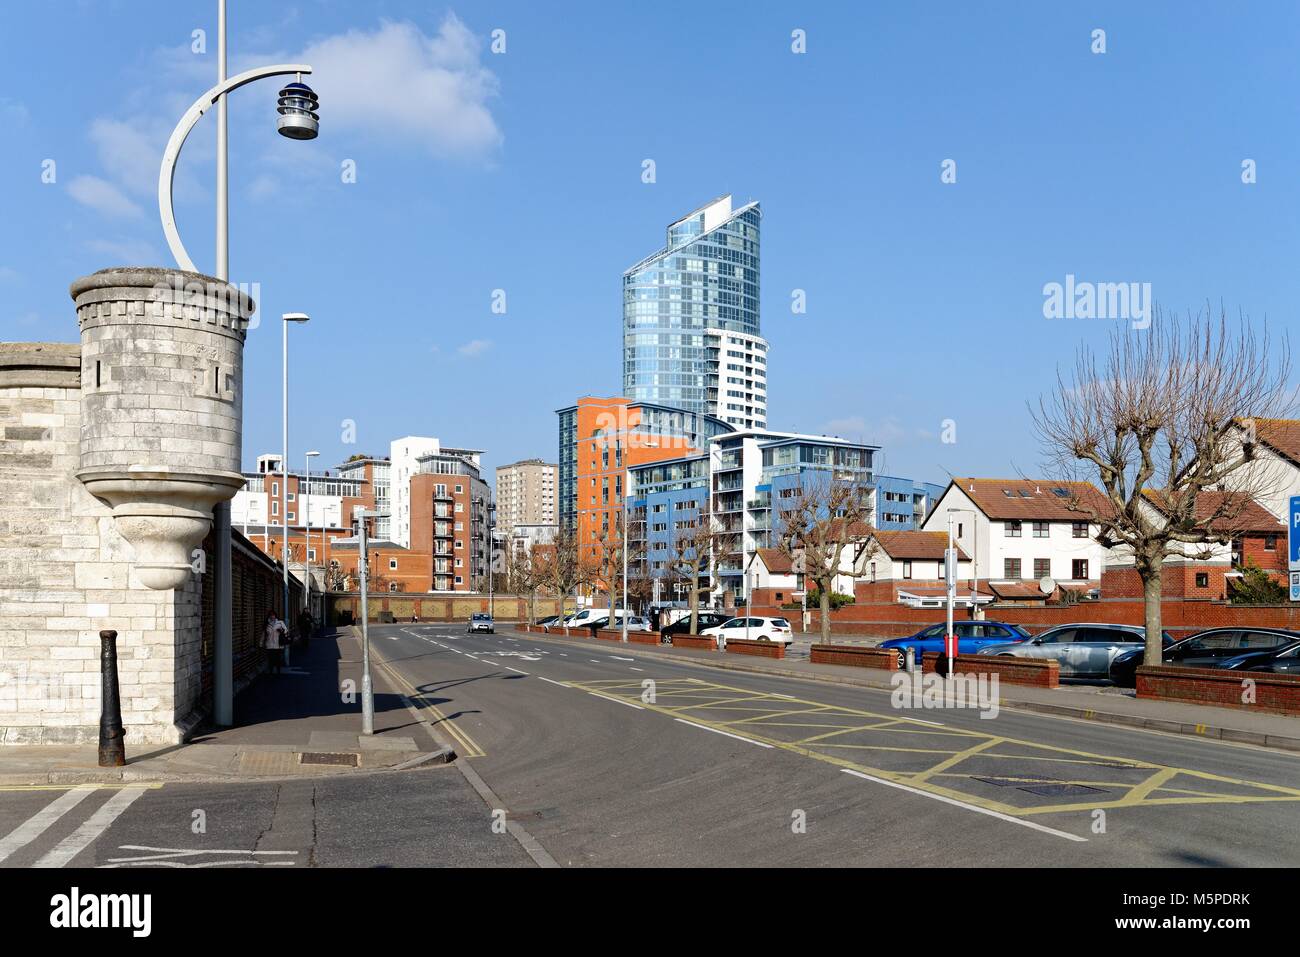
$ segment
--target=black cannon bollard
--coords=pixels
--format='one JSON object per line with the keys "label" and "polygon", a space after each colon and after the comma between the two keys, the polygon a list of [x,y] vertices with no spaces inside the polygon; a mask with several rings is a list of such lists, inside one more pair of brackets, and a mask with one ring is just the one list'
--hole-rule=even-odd
{"label": "black cannon bollard", "polygon": [[102,767],[120,767],[126,764],[124,740],[124,728],[122,720],[118,677],[116,643],[117,631],[103,629],[100,633],[101,644],[101,713],[98,754],[98,764]]}

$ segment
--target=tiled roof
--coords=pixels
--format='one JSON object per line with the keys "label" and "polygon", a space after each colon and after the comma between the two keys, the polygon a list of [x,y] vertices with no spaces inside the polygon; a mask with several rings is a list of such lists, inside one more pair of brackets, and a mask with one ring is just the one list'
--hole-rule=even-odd
{"label": "tiled roof", "polygon": [[[943,560],[948,541],[947,533],[939,531],[878,531],[873,534],[885,554],[894,559],[917,560]],[[965,561],[970,559],[958,546],[959,559]]]}
{"label": "tiled roof", "polygon": [[1003,599],[1024,600],[1045,600],[1049,596],[1043,592],[1037,583],[1005,582],[990,582],[987,586],[998,597]]}
{"label": "tiled roof", "polygon": [[1102,492],[1088,482],[1066,482],[1046,480],[954,478],[952,483],[961,489],[991,520],[1076,521],[1087,520],[1087,514],[1071,507],[1072,500],[1076,499],[1103,513],[1108,509],[1108,502]]}
{"label": "tiled roof", "polygon": [[756,550],[759,558],[771,574],[791,574],[793,570],[790,557],[779,549],[773,548],[760,548]]}
{"label": "tiled roof", "polygon": [[1292,419],[1273,419],[1257,418],[1253,420],[1256,436],[1259,440],[1293,462],[1300,464],[1300,420]]}
{"label": "tiled roof", "polygon": [[[1210,524],[1210,530],[1228,533],[1237,532],[1285,532],[1284,523],[1253,499],[1245,494],[1217,491],[1203,491],[1198,494],[1193,513],[1196,522],[1203,522],[1217,513],[1222,514]],[[1163,512],[1167,512],[1167,501],[1164,491],[1148,490],[1147,497],[1152,504]]]}

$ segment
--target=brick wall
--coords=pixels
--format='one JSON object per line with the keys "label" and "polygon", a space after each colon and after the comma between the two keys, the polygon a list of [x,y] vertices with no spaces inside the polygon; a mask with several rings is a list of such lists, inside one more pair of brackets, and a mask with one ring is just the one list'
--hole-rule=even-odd
{"label": "brick wall", "polygon": [[[409,620],[414,615],[422,621],[464,621],[475,612],[489,612],[489,600],[486,594],[461,597],[446,595],[413,595],[402,593],[373,593],[368,596],[368,611],[371,621],[377,621],[381,612],[389,611],[399,620]],[[360,620],[360,593],[333,592],[327,595],[327,622],[335,625],[345,615],[351,615],[353,620]],[[495,620],[502,621],[527,621],[529,603],[526,596],[496,595],[491,604]],[[538,596],[535,603],[535,617],[543,618],[560,612],[556,598]]]}
{"label": "brick wall", "polygon": [[1300,714],[1300,676],[1159,666],[1139,666],[1136,674],[1137,694],[1138,698],[1156,698],[1293,715]]}

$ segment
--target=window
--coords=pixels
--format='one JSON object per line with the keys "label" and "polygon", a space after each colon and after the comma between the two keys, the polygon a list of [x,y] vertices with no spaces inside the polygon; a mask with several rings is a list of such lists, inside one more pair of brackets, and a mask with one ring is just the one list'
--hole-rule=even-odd
{"label": "window", "polygon": [[1275,533],[1268,533],[1265,537],[1265,550],[1272,551],[1276,550],[1278,535]]}
{"label": "window", "polygon": [[1040,558],[1034,560],[1034,577],[1038,579],[1050,577],[1050,559]]}
{"label": "window", "polygon": [[274,499],[273,499],[271,503],[271,512],[272,516],[279,516],[279,501]]}
{"label": "window", "polygon": [[398,561],[394,558],[389,558],[389,570],[396,570],[398,567]]}
{"label": "window", "polygon": [[1022,521],[1009,521],[1004,523],[1005,537],[1021,537],[1022,529]]}
{"label": "window", "polygon": [[1072,537],[1076,539],[1088,538],[1088,522],[1072,522]]}
{"label": "window", "polygon": [[912,561],[905,561],[902,563],[903,573],[903,579],[912,579]]}
{"label": "window", "polygon": [[1077,559],[1072,561],[1071,566],[1071,575],[1074,580],[1085,580],[1089,578],[1088,560]]}
{"label": "window", "polygon": [[295,521],[295,514],[292,510],[287,513],[287,522],[291,523]]}
{"label": "window", "polygon": [[463,549],[463,540],[457,539],[454,545],[455,549]]}
{"label": "window", "polygon": [[1033,522],[1033,537],[1038,538],[1048,538],[1050,533],[1050,528],[1048,522]]}
{"label": "window", "polygon": [[462,502],[458,501],[455,504],[454,511],[457,513],[461,513],[464,511]]}
{"label": "window", "polygon": [[1199,588],[1209,588],[1209,577],[1208,573],[1202,572],[1198,572],[1195,576],[1195,585]]}
{"label": "window", "polygon": [[316,561],[316,549],[308,549],[308,561]]}
{"label": "window", "polygon": [[463,493],[463,485],[458,483],[455,487],[456,494]]}
{"label": "window", "polygon": [[1004,577],[1008,579],[1019,579],[1021,576],[1021,559],[1017,558],[1006,558],[1004,561]]}
{"label": "window", "polygon": [[272,481],[271,492],[272,496],[279,497],[279,486],[278,481]]}
{"label": "window", "polygon": [[287,502],[294,502],[296,496],[294,492],[290,491],[286,493]]}

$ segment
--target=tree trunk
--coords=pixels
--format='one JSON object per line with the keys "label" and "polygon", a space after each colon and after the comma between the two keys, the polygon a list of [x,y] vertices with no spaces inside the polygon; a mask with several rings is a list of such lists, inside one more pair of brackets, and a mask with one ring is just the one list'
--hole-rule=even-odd
{"label": "tree trunk", "polygon": [[692,573],[692,579],[690,591],[690,617],[691,621],[690,630],[690,634],[694,635],[698,634],[698,615],[699,601],[698,570]]}
{"label": "tree trunk", "polygon": [[827,582],[822,582],[820,588],[821,639],[823,644],[829,644],[831,640],[831,593]]}
{"label": "tree trunk", "polygon": [[532,589],[529,594],[528,613],[528,622],[530,626],[534,625],[536,621],[535,607],[536,603],[536,589]]}
{"label": "tree trunk", "polygon": [[1162,565],[1159,561],[1151,566],[1139,567],[1139,574],[1143,583],[1144,599],[1145,646],[1143,664],[1148,665],[1159,665],[1162,661],[1163,646],[1161,617]]}

